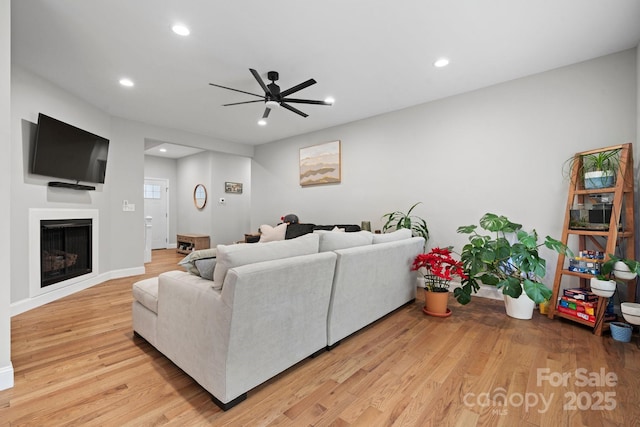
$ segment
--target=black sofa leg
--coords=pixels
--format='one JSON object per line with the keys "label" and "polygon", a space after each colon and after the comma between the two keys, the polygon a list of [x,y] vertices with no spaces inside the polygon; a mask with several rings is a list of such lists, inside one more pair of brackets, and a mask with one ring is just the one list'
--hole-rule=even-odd
{"label": "black sofa leg", "polygon": [[247,398],[247,393],[243,393],[243,394],[232,400],[226,403],[221,402],[221,401],[214,396],[212,394],[212,399],[214,403],[224,411],[226,411],[243,401]]}

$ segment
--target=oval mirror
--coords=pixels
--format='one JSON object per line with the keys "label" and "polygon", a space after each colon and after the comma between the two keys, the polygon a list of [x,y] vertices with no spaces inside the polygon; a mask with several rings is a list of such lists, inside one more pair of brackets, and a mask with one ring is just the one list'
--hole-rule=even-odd
{"label": "oval mirror", "polygon": [[203,209],[205,207],[207,199],[207,193],[206,188],[201,184],[196,185],[196,186],[194,190],[194,202],[195,206],[199,209]]}

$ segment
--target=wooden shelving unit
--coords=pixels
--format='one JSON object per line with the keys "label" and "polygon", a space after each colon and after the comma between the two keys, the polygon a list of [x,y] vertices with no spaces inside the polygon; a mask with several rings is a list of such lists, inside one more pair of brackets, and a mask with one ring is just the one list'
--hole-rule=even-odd
{"label": "wooden shelving unit", "polygon": [[[632,144],[628,143],[584,152],[576,153],[571,174],[571,181],[568,194],[562,238],[563,244],[569,244],[569,239],[577,237],[579,250],[585,249],[589,246],[605,254],[605,261],[609,254],[617,254],[629,259],[635,259],[634,202],[633,204],[634,182]],[[561,254],[558,258],[554,281],[553,293],[548,315],[551,320],[555,316],[567,319],[593,328],[594,334],[600,335],[609,327],[604,321],[605,313],[609,298],[599,297],[594,323],[557,311],[558,299],[562,291],[562,280],[564,276],[578,276],[581,288],[589,289],[589,282],[593,275],[569,270],[565,259],[565,255]],[[620,149],[620,161],[615,185],[609,188],[595,189],[585,189],[582,178],[578,175],[582,167],[583,156],[613,150]],[[599,230],[571,228],[571,210],[575,203],[584,204],[589,198],[606,194],[613,195],[611,214],[607,229]],[[633,301],[635,296],[635,281],[628,284],[627,293],[627,300]]]}
{"label": "wooden shelving unit", "polygon": [[210,237],[206,235],[194,234],[177,234],[177,245],[176,252],[182,254],[188,254],[195,250],[208,249],[210,246]]}

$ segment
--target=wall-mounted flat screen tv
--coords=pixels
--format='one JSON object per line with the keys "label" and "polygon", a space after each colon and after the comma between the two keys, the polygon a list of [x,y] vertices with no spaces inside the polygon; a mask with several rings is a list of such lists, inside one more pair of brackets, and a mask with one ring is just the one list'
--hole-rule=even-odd
{"label": "wall-mounted flat screen tv", "polygon": [[52,177],[73,180],[77,182],[104,183],[105,179],[109,140],[56,119],[40,113],[38,119],[35,145],[33,153],[32,173]]}

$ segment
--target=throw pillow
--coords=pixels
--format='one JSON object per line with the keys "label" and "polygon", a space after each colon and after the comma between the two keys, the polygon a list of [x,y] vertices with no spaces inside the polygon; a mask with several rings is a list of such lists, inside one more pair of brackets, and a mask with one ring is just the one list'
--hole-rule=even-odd
{"label": "throw pillow", "polygon": [[194,251],[189,254],[181,260],[178,264],[184,268],[192,274],[200,276],[200,273],[195,264],[195,260],[210,258],[215,258],[217,251],[215,247],[210,249],[206,249]]}
{"label": "throw pillow", "polygon": [[368,245],[372,244],[373,234],[368,231],[360,231],[358,232],[343,233],[341,232],[331,232],[317,233],[320,237],[320,243],[319,250],[322,252],[344,249],[352,247]]}
{"label": "throw pillow", "polygon": [[214,271],[214,282],[212,287],[218,290],[222,288],[228,269],[243,265],[266,261],[316,253],[318,253],[319,243],[319,236],[312,234],[308,234],[297,238],[288,240],[263,243],[259,243],[243,245],[217,245],[218,252],[216,265]]}
{"label": "throw pillow", "polygon": [[410,229],[402,228],[390,233],[378,234],[373,234],[373,244],[388,242],[407,239],[412,237],[412,233]]}
{"label": "throw pillow", "polygon": [[213,281],[213,274],[216,263],[216,258],[207,258],[205,259],[201,259],[195,260],[195,265],[198,271],[200,276],[205,279]]}
{"label": "throw pillow", "polygon": [[275,227],[268,225],[261,225],[260,228],[261,236],[259,242],[269,242],[276,241],[285,240],[286,231],[287,227],[287,223],[283,223]]}

